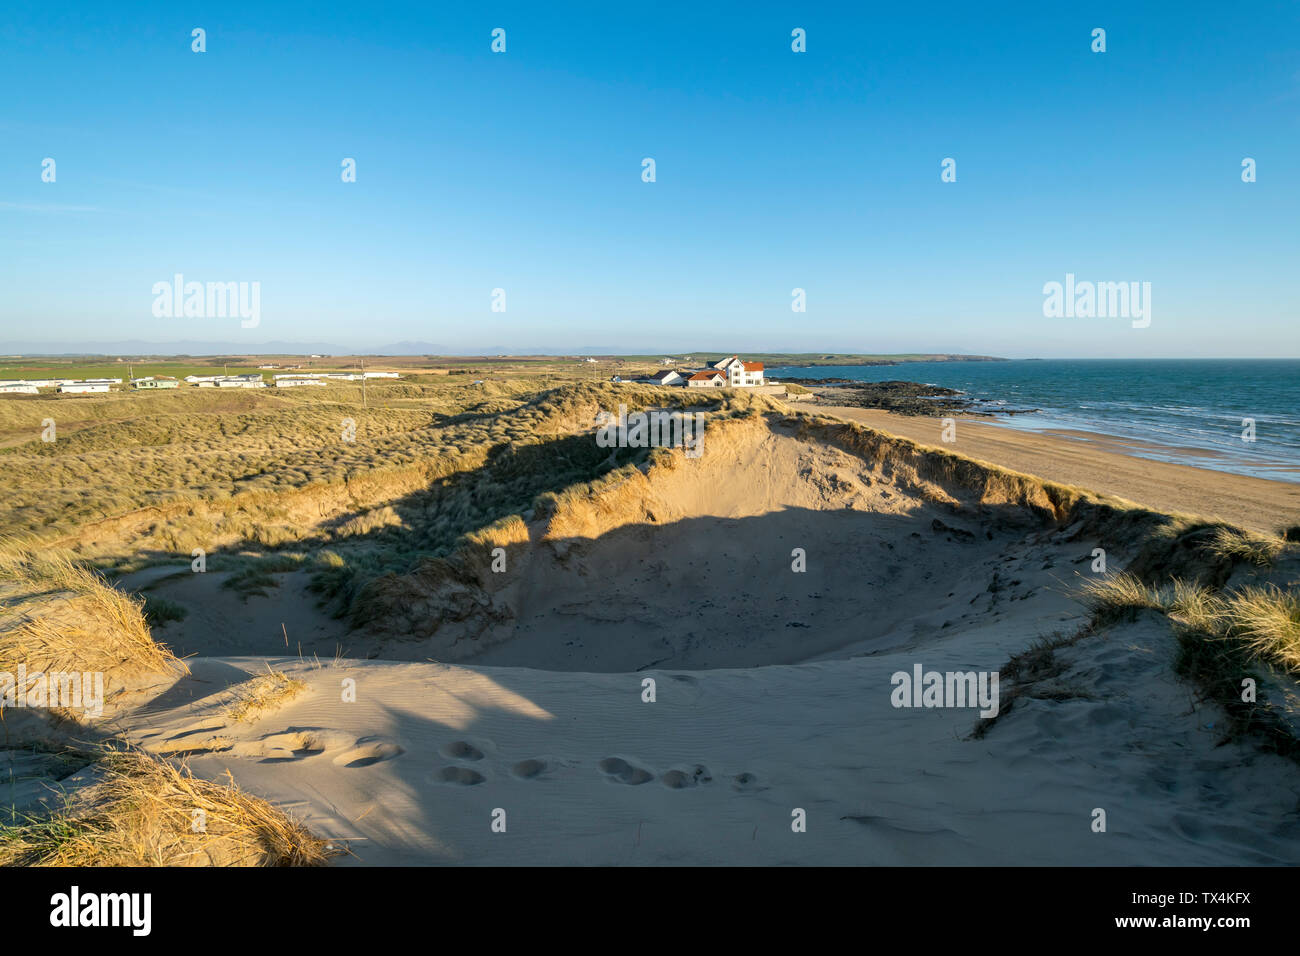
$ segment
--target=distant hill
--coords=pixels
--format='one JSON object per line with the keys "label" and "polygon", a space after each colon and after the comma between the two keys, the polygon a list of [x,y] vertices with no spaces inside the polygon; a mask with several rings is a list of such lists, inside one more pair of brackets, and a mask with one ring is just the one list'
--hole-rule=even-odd
{"label": "distant hill", "polygon": [[[476,356],[598,356],[616,359],[658,361],[663,358],[692,357],[695,361],[715,360],[734,353],[715,350],[691,351],[636,352],[594,347],[563,349],[499,345],[483,348],[453,350],[443,344],[420,341],[400,341],[379,346],[362,348],[327,342],[293,342],[278,340],[257,343],[247,342],[186,340],[173,342],[119,341],[94,341],[72,344],[36,340],[21,342],[0,342],[0,355],[66,357],[101,356],[304,356],[315,354],[330,356],[438,356],[453,357]],[[758,352],[740,349],[739,353],[746,359],[774,365],[841,365],[892,364],[921,361],[1006,361],[992,356],[937,353],[878,354],[821,352],[809,353]]]}
{"label": "distant hill", "polygon": [[268,355],[353,354],[353,350],[333,343],[269,341],[264,343],[196,341],[189,340],[163,343],[137,340],[116,341],[118,342],[92,341],[76,344],[34,341],[0,343],[0,353],[29,356],[146,355],[158,356],[241,355]]}

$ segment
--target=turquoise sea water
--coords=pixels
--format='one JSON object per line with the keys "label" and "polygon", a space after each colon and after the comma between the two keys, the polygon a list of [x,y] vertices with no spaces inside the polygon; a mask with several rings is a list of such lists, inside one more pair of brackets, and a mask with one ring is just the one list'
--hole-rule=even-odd
{"label": "turquoise sea water", "polygon": [[[998,416],[998,425],[1037,431],[1068,429],[1104,434],[1131,444],[1127,451],[1140,457],[1182,462],[1227,472],[1300,482],[1300,359],[1220,360],[1022,360],[999,362],[959,362],[909,363],[893,366],[862,366],[768,369],[767,376],[772,380],[835,377],[866,381],[905,380],[958,389],[990,411],[1037,407],[1034,414]],[[1255,442],[1242,441],[1243,422],[1247,417],[1255,421]]]}

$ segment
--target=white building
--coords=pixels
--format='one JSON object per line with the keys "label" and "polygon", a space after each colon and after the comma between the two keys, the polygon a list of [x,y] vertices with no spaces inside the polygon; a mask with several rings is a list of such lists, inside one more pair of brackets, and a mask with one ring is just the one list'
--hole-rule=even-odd
{"label": "white building", "polygon": [[274,384],[278,388],[283,388],[303,386],[314,386],[325,387],[327,383],[315,378],[300,378],[278,377]]}
{"label": "white building", "polygon": [[684,384],[685,380],[681,374],[674,370],[665,370],[657,372],[648,379],[652,384],[663,385],[674,385],[679,386]]}
{"label": "white building", "polygon": [[107,393],[110,389],[108,382],[75,382],[77,383],[63,384],[59,385],[57,391],[61,393]]}
{"label": "white building", "polygon": [[686,380],[686,386],[691,387],[724,387],[728,385],[728,376],[719,369],[709,369],[691,374]]}
{"label": "white building", "polygon": [[32,384],[18,383],[7,383],[5,384],[0,384],[0,393],[5,393],[38,394],[38,390],[36,386]]}
{"label": "white building", "polygon": [[256,381],[237,379],[222,379],[215,383],[216,387],[221,388],[262,388],[266,387],[265,382],[260,380]]}
{"label": "white building", "polygon": [[751,387],[763,385],[764,369],[764,364],[760,362],[745,362],[734,355],[714,363],[713,368],[723,371],[728,376],[728,384],[732,387]]}
{"label": "white building", "polygon": [[368,379],[375,378],[395,379],[400,378],[399,373],[393,372],[365,372],[363,377]]}
{"label": "white building", "polygon": [[133,379],[130,384],[133,390],[172,389],[178,388],[179,383],[175,378],[168,376],[155,377],[151,376],[139,379]]}

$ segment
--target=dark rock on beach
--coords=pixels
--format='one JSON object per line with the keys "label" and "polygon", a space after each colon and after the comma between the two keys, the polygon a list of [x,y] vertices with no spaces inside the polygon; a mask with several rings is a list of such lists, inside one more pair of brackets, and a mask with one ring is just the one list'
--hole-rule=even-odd
{"label": "dark rock on beach", "polygon": [[919,383],[902,381],[856,382],[841,385],[834,382],[826,382],[838,386],[818,395],[817,404],[840,405],[880,409],[907,415],[931,415],[941,412],[968,412],[974,404],[957,390]]}
{"label": "dark rock on beach", "polygon": [[921,383],[904,381],[863,382],[833,379],[801,380],[799,384],[833,386],[817,394],[815,403],[821,405],[835,405],[879,409],[905,415],[923,415],[930,416],[943,413],[958,413],[970,415],[1014,414],[1028,412],[1034,409],[991,408],[968,397],[959,390]]}

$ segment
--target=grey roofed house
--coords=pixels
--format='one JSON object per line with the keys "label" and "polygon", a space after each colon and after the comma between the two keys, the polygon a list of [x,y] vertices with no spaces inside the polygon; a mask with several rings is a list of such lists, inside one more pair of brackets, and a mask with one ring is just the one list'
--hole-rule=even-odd
{"label": "grey roofed house", "polygon": [[682,384],[686,381],[681,374],[675,370],[670,369],[657,372],[650,377],[650,381],[655,384],[664,385],[678,385]]}

